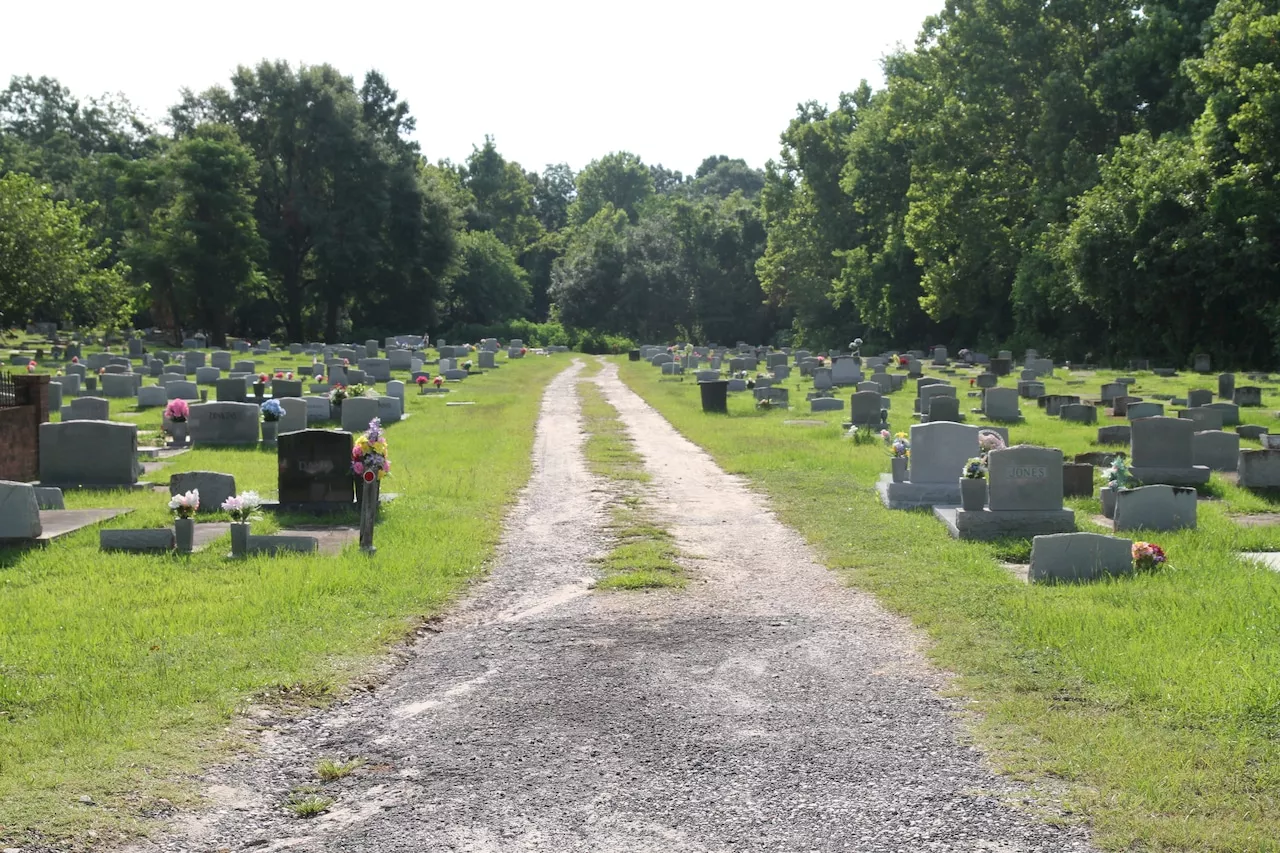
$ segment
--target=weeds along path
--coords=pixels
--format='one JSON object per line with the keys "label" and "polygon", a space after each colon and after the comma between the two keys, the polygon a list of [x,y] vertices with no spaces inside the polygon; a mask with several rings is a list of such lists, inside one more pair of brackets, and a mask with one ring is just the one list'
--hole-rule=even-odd
{"label": "weeds along path", "polygon": [[[135,845],[137,851],[237,850],[619,853],[705,851],[1088,851],[1084,831],[1042,824],[1005,803],[1026,793],[986,772],[977,753],[959,744],[953,708],[937,695],[943,678],[922,663],[905,623],[887,615],[865,594],[843,588],[740,482],[728,476],[620,383],[611,365],[595,378],[620,413],[653,479],[645,490],[689,557],[689,586],[646,593],[592,591],[593,559],[605,552],[609,486],[583,466],[576,364],[548,386],[535,442],[535,473],[510,518],[492,574],[439,625],[439,633],[415,645],[387,684],[326,712],[269,729],[258,754],[208,774],[213,809],[178,826],[172,835]],[[356,756],[366,763],[339,780],[318,781],[317,762]],[[291,791],[296,804],[312,798],[334,799],[325,814],[303,819],[285,806]]]}

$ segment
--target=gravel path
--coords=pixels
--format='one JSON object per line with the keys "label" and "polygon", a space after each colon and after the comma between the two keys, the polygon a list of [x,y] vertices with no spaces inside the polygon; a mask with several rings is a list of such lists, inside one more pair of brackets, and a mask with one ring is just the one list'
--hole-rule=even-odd
{"label": "gravel path", "polygon": [[[1052,828],[1007,805],[1026,792],[990,774],[976,751],[960,744],[954,708],[937,694],[945,679],[923,662],[908,624],[885,613],[868,595],[843,587],[740,481],[729,476],[618,381],[611,365],[596,379],[622,414],[654,478],[650,494],[687,554],[692,581],[684,592],[592,593],[590,558],[607,547],[602,532],[609,487],[586,472],[581,459],[576,365],[548,386],[536,439],[534,476],[511,516],[493,575],[441,623],[439,635],[418,643],[385,685],[321,714],[279,725],[268,733],[258,755],[208,774],[212,811],[179,822],[170,836],[134,845],[133,850],[464,851],[483,853],[570,851],[1090,851],[1084,830]],[[356,774],[325,786],[339,798],[328,814],[305,821],[279,807],[291,786],[308,781],[318,757],[359,754],[370,762]]]}

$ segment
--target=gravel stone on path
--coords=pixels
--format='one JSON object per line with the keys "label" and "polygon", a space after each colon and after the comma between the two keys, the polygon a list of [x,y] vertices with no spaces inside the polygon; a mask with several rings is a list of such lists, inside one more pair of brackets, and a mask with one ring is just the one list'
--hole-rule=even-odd
{"label": "gravel stone on path", "polygon": [[[169,834],[136,843],[130,850],[454,851],[493,853],[617,851],[981,851],[1091,851],[1085,829],[1052,827],[1006,804],[1027,796],[1026,790],[991,773],[976,750],[961,743],[957,708],[938,694],[946,677],[925,664],[908,623],[885,612],[870,595],[843,586],[740,480],[729,476],[617,380],[612,364],[595,377],[624,420],[653,477],[648,495],[687,554],[691,582],[684,591],[593,593],[591,559],[608,549],[604,526],[611,487],[585,470],[574,364],[547,387],[534,446],[534,475],[509,518],[493,573],[439,624],[440,632],[418,642],[384,685],[319,714],[281,723],[266,735],[257,754],[206,774],[210,810],[181,819]],[[352,775],[323,787],[337,801],[327,814],[304,821],[280,807],[292,786],[311,781],[317,759],[352,754],[369,762]]]}

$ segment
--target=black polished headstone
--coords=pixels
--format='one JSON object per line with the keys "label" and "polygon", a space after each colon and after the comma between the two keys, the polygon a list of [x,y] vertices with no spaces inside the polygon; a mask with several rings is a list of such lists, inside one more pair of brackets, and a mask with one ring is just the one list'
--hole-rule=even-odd
{"label": "black polished headstone", "polygon": [[278,436],[278,498],[281,509],[330,511],[355,505],[355,478],[351,472],[352,434],[346,431],[306,429]]}

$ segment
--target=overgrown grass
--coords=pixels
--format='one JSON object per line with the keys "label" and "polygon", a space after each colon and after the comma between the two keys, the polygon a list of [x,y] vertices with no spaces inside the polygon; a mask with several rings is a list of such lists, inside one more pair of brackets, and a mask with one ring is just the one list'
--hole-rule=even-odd
{"label": "overgrown grass", "polygon": [[[227,561],[228,539],[188,557],[107,554],[98,550],[98,527],[83,530],[39,550],[0,550],[0,839],[14,847],[97,831],[102,839],[134,830],[160,797],[187,803],[192,795],[184,775],[228,747],[227,722],[252,702],[291,707],[325,702],[386,647],[443,605],[480,571],[496,545],[504,512],[529,475],[533,431],[544,383],[570,361],[565,357],[524,359],[456,385],[452,394],[405,397],[410,418],[387,429],[395,467],[383,490],[400,496],[384,507],[376,532],[377,555],[369,558],[352,545],[339,556],[288,555]],[[272,495],[277,487],[274,452],[252,449],[194,449],[149,478],[163,485],[172,472],[199,469],[234,473],[238,487]],[[67,507],[133,507],[133,513],[108,523],[119,528],[170,525],[166,492],[71,492],[66,493]],[[152,409],[137,418],[158,426],[161,412]],[[262,367],[292,363],[288,357],[270,356]],[[254,529],[270,531],[278,522],[266,517]],[[80,806],[80,796],[89,795],[100,807]]]}
{"label": "overgrown grass", "polygon": [[[1241,550],[1280,550],[1280,527],[1240,527],[1232,513],[1280,510],[1274,499],[1242,490],[1215,473],[1212,490],[1221,499],[1200,502],[1198,530],[1146,535],[1166,547],[1171,564],[1161,572],[1084,585],[1027,586],[998,565],[1002,559],[1027,557],[1025,540],[985,544],[953,541],[930,513],[885,510],[871,487],[890,466],[884,449],[843,438],[839,413],[808,414],[800,382],[787,380],[804,420],[823,420],[825,427],[782,423],[794,414],[756,412],[747,395],[731,395],[729,416],[703,415],[694,383],[661,383],[653,367],[617,359],[621,377],[687,436],[708,450],[725,470],[742,475],[769,497],[784,521],[805,535],[828,564],[930,633],[932,659],[961,676],[956,687],[984,713],[977,726],[981,740],[1006,770],[1067,780],[1069,807],[1091,819],[1100,843],[1111,850],[1280,851],[1280,576],[1237,557]],[[1023,400],[1027,424],[1010,427],[1013,442],[1042,443],[1073,453],[1094,450],[1095,427],[1060,422]],[[1049,392],[1096,396],[1102,382],[1119,373],[1105,372],[1095,377],[1049,380]],[[1163,381],[1140,373],[1137,396],[1208,385],[1195,376]],[[892,395],[891,430],[909,427],[914,383]],[[1082,530],[1101,530],[1089,520],[1101,512],[1096,498],[1070,501]],[[1270,408],[1242,410],[1247,420],[1280,428]],[[969,378],[956,378],[964,401]]]}
{"label": "overgrown grass", "polygon": [[587,438],[583,450],[589,468],[594,474],[614,480],[622,486],[622,495],[611,508],[610,532],[617,544],[598,563],[604,576],[595,584],[597,589],[640,589],[683,586],[686,578],[678,562],[679,553],[670,534],[645,506],[636,486],[651,480],[643,465],[643,459],[634,449],[615,408],[607,401],[595,382],[581,381],[577,386]]}

